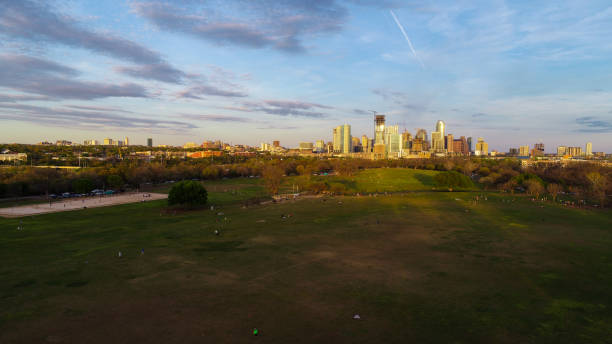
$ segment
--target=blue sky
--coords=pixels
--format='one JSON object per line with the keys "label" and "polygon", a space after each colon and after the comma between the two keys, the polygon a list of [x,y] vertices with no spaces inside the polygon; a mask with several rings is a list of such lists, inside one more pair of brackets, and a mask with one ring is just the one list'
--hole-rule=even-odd
{"label": "blue sky", "polygon": [[332,127],[345,123],[352,124],[352,135],[373,134],[371,109],[387,115],[387,122],[415,132],[417,127],[431,131],[438,119],[445,120],[449,134],[486,138],[492,148],[501,150],[542,141],[551,153],[559,145],[583,146],[589,140],[595,151],[612,152],[612,7],[609,1],[505,1],[295,0],[75,1],[0,0],[0,142],[33,143],[42,140],[70,139],[75,140],[129,137],[132,143],[142,143],[151,136],[156,144],[179,144],[214,139],[254,145],[278,139],[284,146],[295,146],[301,141],[330,140]]}

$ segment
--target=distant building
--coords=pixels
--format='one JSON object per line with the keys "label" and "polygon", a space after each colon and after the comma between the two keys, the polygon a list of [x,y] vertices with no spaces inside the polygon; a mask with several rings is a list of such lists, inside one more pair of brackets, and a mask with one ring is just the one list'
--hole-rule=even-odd
{"label": "distant building", "polygon": [[567,151],[567,147],[565,146],[558,146],[557,149],[557,156],[561,157],[566,155]]}
{"label": "distant building", "polygon": [[473,152],[472,143],[472,137],[468,137],[467,140],[468,149],[470,153]]}
{"label": "distant building", "polygon": [[534,147],[531,152],[531,156],[534,157],[540,157],[544,156],[544,144],[542,143],[536,143],[534,146]]}
{"label": "distant building", "polygon": [[586,145],[586,150],[585,154],[588,156],[592,156],[593,154],[592,148],[592,144],[591,142],[587,142]]}
{"label": "distant building", "polygon": [[334,153],[340,153],[347,154],[352,152],[352,143],[351,130],[350,125],[346,124],[345,125],[341,125],[333,129],[333,147]]}
{"label": "distant building", "polygon": [[528,157],[530,153],[529,152],[529,146],[527,145],[523,146],[520,146],[519,149],[519,156],[524,157]]}
{"label": "distant building", "polygon": [[25,153],[4,153],[0,154],[0,161],[27,161],[27,154]]}
{"label": "distant building", "polygon": [[452,134],[448,134],[445,138],[445,147],[447,151],[447,152],[451,153],[454,152],[454,139]]}
{"label": "distant building", "polygon": [[440,152],[444,151],[444,142],[440,132],[436,131],[435,131],[431,133],[431,139],[432,145],[431,147],[434,152]]}
{"label": "distant building", "polygon": [[323,140],[317,140],[315,143],[315,148],[314,148],[317,153],[322,153],[326,152],[326,148],[325,141]]}
{"label": "distant building", "polygon": [[194,148],[196,148],[200,146],[194,142],[188,142],[184,144],[183,147],[183,148],[187,149]]}
{"label": "distant building", "polygon": [[371,152],[372,149],[369,138],[368,139],[367,135],[362,135],[361,142],[363,152]]}
{"label": "distant building", "polygon": [[305,151],[312,152],[314,147],[312,142],[300,142],[299,145],[299,149],[301,152]]}
{"label": "distant building", "polygon": [[406,129],[402,134],[402,150],[409,151],[411,150],[412,146],[412,141],[413,139],[411,134]]}
{"label": "distant building", "polygon": [[93,139],[91,140],[84,140],[84,145],[99,145],[99,141]]}
{"label": "distant building", "polygon": [[149,147],[153,147],[153,139],[151,138],[147,138],[147,146]]}
{"label": "distant building", "polygon": [[466,138],[462,136],[458,139],[454,139],[453,142],[453,152],[458,153],[462,155],[469,155],[469,149]]}
{"label": "distant building", "polygon": [[508,154],[510,156],[518,156],[519,154],[519,149],[517,148],[510,148]]}
{"label": "distant building", "polygon": [[400,156],[402,149],[402,136],[399,132],[399,125],[394,125],[392,126],[386,126],[384,134],[384,140],[386,147],[386,151],[387,157],[391,157],[395,158]]}
{"label": "distant building", "polygon": [[273,147],[276,148],[280,148],[280,141],[276,140],[274,140],[272,144]]}
{"label": "distant building", "polygon": [[488,155],[488,142],[487,144],[481,136],[477,141],[475,151],[475,155],[479,156],[482,155]]}
{"label": "distant building", "polygon": [[362,147],[360,139],[357,137],[352,137],[352,151],[355,152],[362,152],[363,147]]}
{"label": "distant building", "polygon": [[374,144],[384,144],[385,120],[385,115],[375,115],[375,127],[374,140]]}
{"label": "distant building", "polygon": [[125,146],[129,146],[129,139],[130,138],[126,137],[125,138],[124,142],[123,142]]}

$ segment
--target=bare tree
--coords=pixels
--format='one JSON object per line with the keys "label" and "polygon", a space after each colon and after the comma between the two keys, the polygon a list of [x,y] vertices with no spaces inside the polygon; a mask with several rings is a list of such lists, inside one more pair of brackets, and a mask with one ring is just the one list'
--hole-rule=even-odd
{"label": "bare tree", "polygon": [[527,185],[527,190],[528,194],[529,194],[536,197],[537,198],[544,192],[544,188],[541,183],[535,180],[527,180],[523,183]]}
{"label": "bare tree", "polygon": [[283,173],[283,171],[279,166],[270,165],[265,167],[262,173],[262,176],[267,189],[273,195],[278,193],[281,184]]}
{"label": "bare tree", "polygon": [[558,184],[552,183],[548,185],[546,189],[548,193],[552,196],[554,202],[555,201],[556,202],[557,197],[560,192],[562,191],[562,187]]}
{"label": "bare tree", "polygon": [[462,169],[464,174],[468,176],[471,176],[471,174],[478,166],[478,165],[470,160],[467,160],[463,165]]}
{"label": "bare tree", "polygon": [[606,195],[607,179],[598,172],[589,172],[586,176],[589,181],[591,185],[591,189],[594,196],[599,199],[601,207],[605,205]]}

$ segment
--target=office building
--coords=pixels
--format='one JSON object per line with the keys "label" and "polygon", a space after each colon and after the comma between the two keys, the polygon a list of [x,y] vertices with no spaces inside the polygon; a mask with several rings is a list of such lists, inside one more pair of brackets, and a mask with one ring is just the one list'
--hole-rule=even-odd
{"label": "office building", "polygon": [[384,139],[386,150],[387,157],[398,157],[401,153],[401,146],[402,138],[399,132],[399,125],[394,125],[392,126],[386,126],[384,133]]}
{"label": "office building", "polygon": [[477,141],[475,151],[475,155],[479,156],[484,155],[488,155],[488,145],[484,140],[481,136]]}
{"label": "office building", "polygon": [[126,137],[125,138],[124,142],[123,142],[125,146],[129,146],[129,139],[130,138]]}
{"label": "office building", "polygon": [[371,152],[371,147],[369,137],[368,139],[367,135],[362,135],[361,142],[363,152]]}
{"label": "office building", "polygon": [[454,152],[454,139],[452,134],[448,134],[445,138],[445,147],[447,151],[447,152],[451,153]]}
{"label": "office building", "polygon": [[592,156],[593,154],[592,148],[592,144],[591,142],[587,142],[586,145],[586,150],[585,154],[588,156]]}
{"label": "office building", "polygon": [[468,137],[467,140],[468,149],[470,153],[473,152],[472,143],[472,137]]}
{"label": "office building", "polygon": [[562,156],[566,155],[567,149],[567,147],[565,146],[558,146],[557,149],[557,156],[563,157]]}
{"label": "office building", "polygon": [[529,155],[529,146],[527,145],[523,146],[520,146],[519,149],[519,156],[524,157],[528,157]]}
{"label": "office building", "polygon": [[151,138],[147,138],[147,146],[149,147],[153,147],[153,139]]}
{"label": "office building", "polygon": [[412,147],[412,141],[413,139],[411,134],[406,129],[402,134],[402,150],[404,150],[409,151]]}
{"label": "office building", "polygon": [[385,120],[385,115],[375,115],[375,127],[374,140],[374,144],[384,144]]}
{"label": "office building", "polygon": [[351,136],[350,125],[346,124],[345,125],[341,125],[333,129],[333,147],[334,153],[340,153],[347,154],[352,152],[352,138]]}
{"label": "office building", "polygon": [[453,152],[463,155],[469,155],[469,149],[468,147],[466,137],[462,136],[458,139],[454,139],[453,142]]}

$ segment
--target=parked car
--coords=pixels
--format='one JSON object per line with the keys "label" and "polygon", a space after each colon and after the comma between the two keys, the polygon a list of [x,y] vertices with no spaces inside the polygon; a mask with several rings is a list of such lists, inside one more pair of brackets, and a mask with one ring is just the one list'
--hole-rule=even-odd
{"label": "parked car", "polygon": [[106,195],[111,195],[115,193],[113,190],[107,190],[107,191],[103,193]]}
{"label": "parked car", "polygon": [[62,197],[65,198],[69,198],[71,197],[71,193],[67,192],[66,192],[62,194]]}
{"label": "parked car", "polygon": [[59,197],[58,195],[54,194],[50,194],[48,197],[52,199],[55,199]]}

